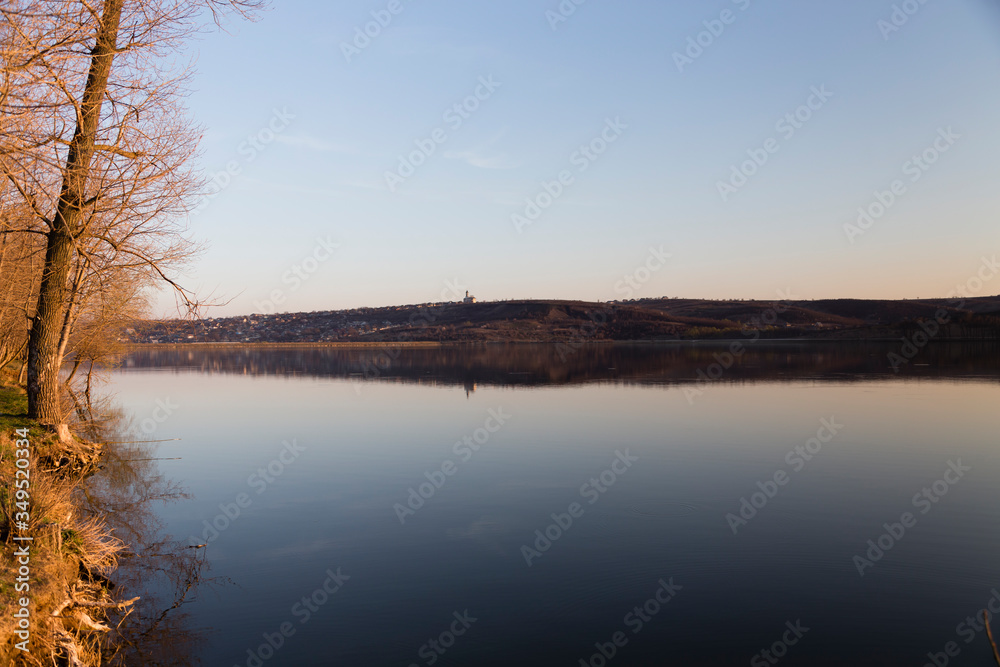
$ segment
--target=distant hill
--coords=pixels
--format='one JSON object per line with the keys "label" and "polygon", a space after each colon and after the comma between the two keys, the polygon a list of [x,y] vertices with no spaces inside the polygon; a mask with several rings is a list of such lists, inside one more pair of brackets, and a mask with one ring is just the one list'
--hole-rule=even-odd
{"label": "distant hill", "polygon": [[921,330],[921,325],[941,340],[994,339],[1000,338],[1000,295],[959,301],[946,299],[909,300],[723,301],[660,298],[612,302],[591,302],[556,300],[527,300],[468,303],[435,303],[375,308],[188,320],[141,321],[128,331],[128,343],[186,343],[235,342],[253,343],[370,342],[562,342],[572,344],[609,341],[773,338],[794,339],[824,338],[867,339],[899,338]]}

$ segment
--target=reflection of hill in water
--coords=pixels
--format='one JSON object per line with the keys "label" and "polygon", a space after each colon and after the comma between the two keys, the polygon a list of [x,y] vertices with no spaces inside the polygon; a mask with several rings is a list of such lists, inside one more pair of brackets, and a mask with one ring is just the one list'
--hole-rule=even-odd
{"label": "reflection of hill in water", "polygon": [[[297,375],[375,381],[397,381],[472,386],[476,384],[529,386],[574,384],[603,381],[644,384],[669,384],[697,382],[718,374],[718,364],[725,361],[729,343],[669,345],[594,345],[575,351],[554,345],[469,345],[465,346],[357,348],[313,346],[275,347],[260,346],[148,347],[132,351],[121,360],[124,370],[165,369],[195,372],[249,375]],[[996,343],[945,343],[929,345],[895,374],[886,355],[899,352],[901,343],[783,343],[746,341],[745,350],[722,375],[722,381],[793,380],[855,380],[894,377],[981,378],[1000,379],[1000,346]]]}

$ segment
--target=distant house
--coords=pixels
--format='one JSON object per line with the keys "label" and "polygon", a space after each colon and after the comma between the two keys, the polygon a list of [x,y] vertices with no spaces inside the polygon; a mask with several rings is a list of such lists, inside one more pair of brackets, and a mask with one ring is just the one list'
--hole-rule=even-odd
{"label": "distant house", "polygon": [[470,296],[468,289],[466,292],[465,298],[463,299],[463,303],[468,304],[472,304],[476,303],[476,297],[472,296]]}

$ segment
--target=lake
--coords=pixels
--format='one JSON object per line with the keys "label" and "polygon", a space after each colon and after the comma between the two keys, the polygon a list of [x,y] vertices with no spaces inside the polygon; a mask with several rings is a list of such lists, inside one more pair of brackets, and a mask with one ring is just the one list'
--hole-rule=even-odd
{"label": "lake", "polygon": [[195,587],[176,610],[189,634],[178,632],[168,663],[220,666],[409,665],[991,665],[991,651],[978,616],[987,605],[1000,612],[1000,347],[933,343],[894,370],[888,360],[900,343],[759,343],[731,350],[730,343],[563,348],[533,345],[405,348],[265,347],[148,348],[135,351],[112,373],[108,390],[133,418],[135,439],[164,440],[155,450],[157,476],[178,482],[189,496],[157,507],[163,531],[195,550],[210,568],[211,583]]}

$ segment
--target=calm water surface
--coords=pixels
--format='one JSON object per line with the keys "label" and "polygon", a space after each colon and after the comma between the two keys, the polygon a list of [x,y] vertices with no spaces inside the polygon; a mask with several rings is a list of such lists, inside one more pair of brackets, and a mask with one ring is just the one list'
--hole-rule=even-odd
{"label": "calm water surface", "polygon": [[185,608],[190,626],[210,631],[191,664],[229,666],[396,665],[767,665],[854,665],[993,664],[982,626],[965,620],[990,603],[1000,612],[1000,352],[994,347],[933,345],[895,374],[886,361],[892,345],[760,345],[726,363],[725,346],[589,348],[572,353],[530,346],[395,350],[310,348],[142,350],[131,355],[113,375],[111,390],[153,438],[181,438],[158,446],[161,473],[182,483],[194,497],[161,509],[167,532],[191,544],[203,543],[213,574],[232,583],[201,589]]}

